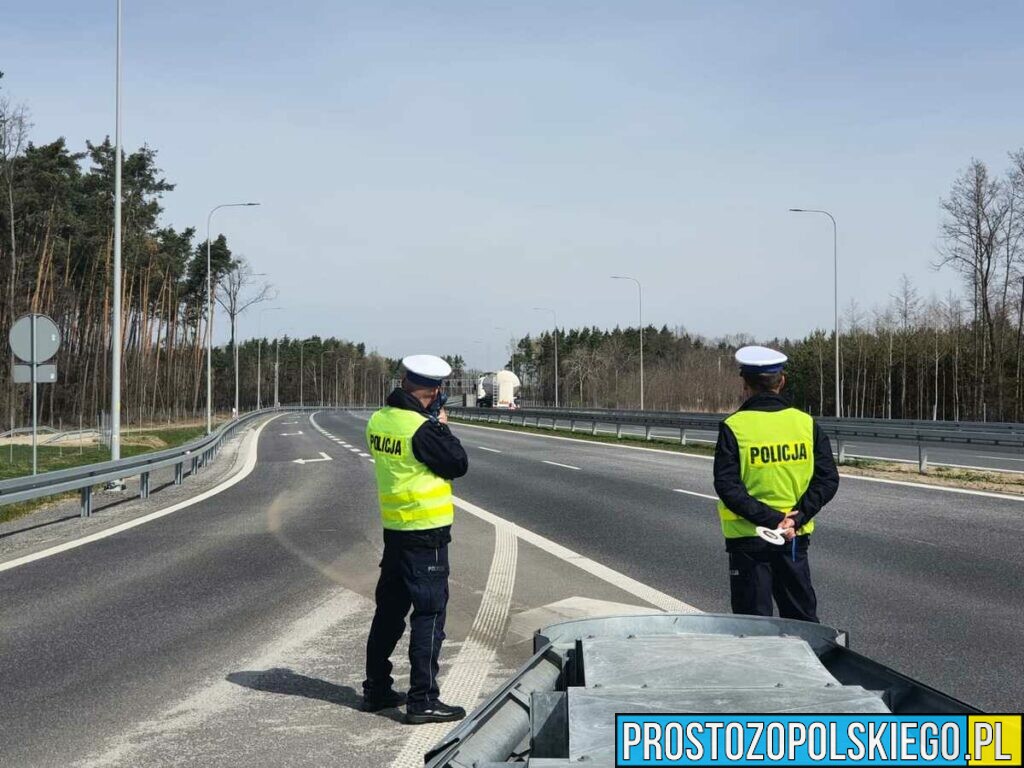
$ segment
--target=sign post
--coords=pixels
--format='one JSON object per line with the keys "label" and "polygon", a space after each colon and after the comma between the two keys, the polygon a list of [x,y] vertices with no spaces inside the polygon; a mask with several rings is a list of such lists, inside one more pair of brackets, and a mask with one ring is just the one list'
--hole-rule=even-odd
{"label": "sign post", "polygon": [[55,355],[60,345],[60,335],[56,325],[50,317],[41,314],[33,313],[19,318],[12,327],[9,334],[9,343],[14,356],[28,365],[15,364],[13,374],[14,383],[29,383],[31,387],[32,463],[32,475],[37,474],[37,421],[38,417],[37,394],[37,383],[56,383],[56,366],[43,364]]}

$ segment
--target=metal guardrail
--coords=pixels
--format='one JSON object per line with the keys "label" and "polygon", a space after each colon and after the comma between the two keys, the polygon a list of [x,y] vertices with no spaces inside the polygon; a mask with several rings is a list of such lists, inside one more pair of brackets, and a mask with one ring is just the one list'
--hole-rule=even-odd
{"label": "metal guardrail", "polygon": [[259,410],[248,413],[223,425],[214,432],[184,445],[162,451],[150,452],[119,460],[91,464],[16,478],[0,482],[0,506],[78,490],[81,496],[81,517],[89,517],[92,512],[92,491],[95,486],[136,476],[140,477],[140,498],[148,498],[150,491],[150,473],[158,469],[174,466],[174,485],[181,485],[185,476],[185,464],[190,463],[190,474],[194,475],[216,457],[225,440],[239,428],[259,417],[275,413],[324,410],[318,407],[306,406]]}
{"label": "metal guardrail", "polygon": [[[917,446],[919,471],[926,472],[928,465],[928,448],[933,447],[973,447],[1020,455],[1024,453],[1024,424],[964,422],[932,422],[877,419],[844,419],[825,418],[816,420],[835,443],[835,449],[841,463],[846,457],[846,443],[853,440],[876,440]],[[589,424],[591,434],[597,434],[599,426],[614,426],[616,437],[621,438],[623,426],[643,427],[646,441],[659,438],[651,432],[656,428],[678,430],[680,444],[687,445],[688,431],[717,431],[726,414],[578,409],[533,408],[512,410],[457,407],[452,409],[452,415],[474,421],[483,420],[528,426],[558,428],[558,422],[569,422],[569,431],[575,432],[578,424]]]}

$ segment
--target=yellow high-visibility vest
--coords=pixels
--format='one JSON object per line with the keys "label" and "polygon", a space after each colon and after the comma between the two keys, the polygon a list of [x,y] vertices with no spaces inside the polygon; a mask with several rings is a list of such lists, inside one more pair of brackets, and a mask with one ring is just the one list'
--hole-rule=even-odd
{"label": "yellow high-visibility vest", "polygon": [[[749,494],[768,506],[784,514],[791,512],[808,488],[814,472],[814,457],[813,452],[814,430],[812,417],[794,407],[776,411],[745,410],[734,413],[725,420],[735,436],[739,450],[741,478]],[[729,510],[720,499],[717,505],[723,533],[726,538],[756,537],[755,525]],[[812,519],[798,530],[798,535],[809,534],[815,529]]]}
{"label": "yellow high-visibility vest", "polygon": [[413,411],[387,406],[374,413],[368,423],[366,431],[367,444],[374,461],[380,511],[383,527],[392,530],[420,530],[436,528],[452,524],[454,515],[451,483],[435,474],[424,464],[416,459],[412,447],[412,437],[428,417]]}

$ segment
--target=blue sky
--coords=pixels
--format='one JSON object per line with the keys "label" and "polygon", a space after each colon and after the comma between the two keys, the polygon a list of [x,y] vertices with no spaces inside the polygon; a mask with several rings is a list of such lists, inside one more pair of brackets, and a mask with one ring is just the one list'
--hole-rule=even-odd
{"label": "blue sky", "polygon": [[[140,2],[125,0],[125,144],[155,146],[165,173],[179,187],[165,199],[168,224],[202,227],[211,205],[256,199],[263,207],[220,212],[214,226],[276,284],[284,311],[264,314],[263,331],[344,335],[393,356],[416,351],[458,352],[482,366],[488,346],[495,365],[509,335],[540,331],[549,321],[534,305],[556,307],[561,325],[635,323],[635,289],[607,275],[629,273],[645,283],[645,320],[707,334],[801,335],[832,322],[831,230],[827,219],[787,213],[794,206],[828,208],[839,219],[840,305],[854,299],[866,309],[885,302],[905,271],[925,293],[943,295],[957,283],[953,275],[933,272],[940,199],[973,156],[1002,171],[1007,152],[1024,146],[1022,4],[1014,2],[373,2]],[[0,63],[10,95],[29,104],[39,142],[64,134],[75,147],[113,131],[113,2],[58,1],[5,8],[0,33]],[[251,314],[242,331],[255,334],[258,315]]]}

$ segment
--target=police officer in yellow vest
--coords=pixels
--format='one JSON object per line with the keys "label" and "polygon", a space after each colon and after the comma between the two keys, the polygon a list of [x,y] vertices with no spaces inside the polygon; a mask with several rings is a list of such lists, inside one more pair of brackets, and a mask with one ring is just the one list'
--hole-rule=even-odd
{"label": "police officer in yellow vest", "polygon": [[[817,514],[837,493],[839,478],[828,437],[809,415],[795,408],[780,394],[786,381],[783,369],[787,357],[779,351],[750,345],[735,352],[747,400],[721,424],[715,452],[714,485],[719,498],[718,510],[729,559],[732,609],[734,613],[773,616],[773,596],[781,617],[817,622],[817,603],[808,565],[808,549]],[[757,535],[758,526],[782,533],[785,542],[780,546]]]}
{"label": "police officer in yellow vest", "polygon": [[[466,452],[447,426],[443,381],[452,371],[443,359],[430,355],[413,355],[402,360],[405,371],[401,385],[388,396],[385,407],[371,415],[365,434],[374,462],[384,540],[384,551],[375,595],[376,609],[367,642],[363,710],[374,711],[397,706],[406,698],[406,722],[416,724],[459,720],[465,716],[465,709],[440,702],[437,679],[438,661],[444,636],[449,576],[448,546],[453,516],[451,479],[463,476],[469,467]],[[391,654],[405,629],[405,618],[410,609],[410,685],[407,698],[393,689]]]}

